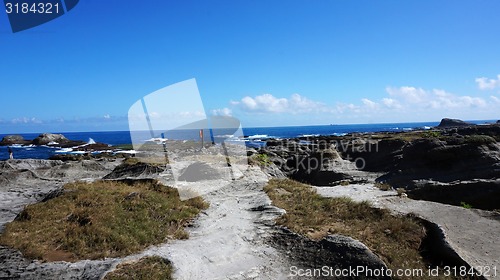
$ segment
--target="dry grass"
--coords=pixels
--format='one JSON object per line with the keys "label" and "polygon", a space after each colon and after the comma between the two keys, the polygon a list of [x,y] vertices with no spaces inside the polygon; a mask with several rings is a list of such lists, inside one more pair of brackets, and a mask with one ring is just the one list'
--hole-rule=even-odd
{"label": "dry grass", "polygon": [[140,251],[150,245],[161,243],[170,238],[187,238],[187,233],[183,230],[184,225],[196,216],[201,210],[209,206],[199,197],[184,201],[180,201],[177,190],[160,184],[156,181],[148,180],[128,184],[114,181],[98,181],[90,184],[82,182],[67,184],[62,195],[48,201],[27,206],[15,220],[7,225],[0,239],[0,244],[19,249],[26,257],[51,261],[60,260],[73,261],[81,259],[96,259],[123,256]]}
{"label": "dry grass", "polygon": [[388,267],[392,269],[421,268],[426,270],[427,266],[420,254],[419,250],[422,240],[425,236],[425,228],[411,217],[401,216],[393,216],[388,210],[372,208],[368,202],[357,203],[348,198],[326,198],[318,195],[312,187],[287,179],[282,180],[272,179],[264,189],[275,205],[286,210],[286,214],[277,219],[278,224],[285,226],[296,232],[307,236],[313,239],[320,239],[329,234],[339,234],[349,236],[359,240],[366,245],[386,263]]}
{"label": "dry grass", "polygon": [[383,191],[388,191],[393,189],[391,185],[386,183],[376,182],[374,185],[374,186]]}
{"label": "dry grass", "polygon": [[126,280],[130,279],[143,280],[155,279],[162,280],[168,280],[173,279],[172,275],[173,269],[169,261],[157,256],[151,257],[146,257],[139,260],[135,262],[130,263],[126,263],[118,265],[116,269],[106,275],[103,279],[106,280]]}

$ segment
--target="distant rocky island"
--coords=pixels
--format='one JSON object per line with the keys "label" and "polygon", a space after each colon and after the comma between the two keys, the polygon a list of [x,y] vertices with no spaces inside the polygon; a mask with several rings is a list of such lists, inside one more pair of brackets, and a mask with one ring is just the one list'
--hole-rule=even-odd
{"label": "distant rocky island", "polygon": [[64,148],[76,147],[81,146],[83,150],[99,150],[109,148],[109,145],[102,143],[93,143],[89,145],[85,145],[87,142],[80,140],[73,140],[67,139],[63,134],[44,133],[31,140],[24,139],[24,137],[20,135],[8,135],[4,137],[0,142],[0,146],[15,145],[35,145],[39,146],[43,145],[50,146],[54,146]]}

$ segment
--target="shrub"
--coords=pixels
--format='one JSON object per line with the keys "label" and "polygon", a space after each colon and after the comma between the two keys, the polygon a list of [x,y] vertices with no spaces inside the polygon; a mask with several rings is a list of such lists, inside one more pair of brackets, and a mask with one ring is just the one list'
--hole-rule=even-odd
{"label": "shrub", "polygon": [[460,204],[463,208],[468,209],[472,209],[473,207],[472,205],[462,201]]}

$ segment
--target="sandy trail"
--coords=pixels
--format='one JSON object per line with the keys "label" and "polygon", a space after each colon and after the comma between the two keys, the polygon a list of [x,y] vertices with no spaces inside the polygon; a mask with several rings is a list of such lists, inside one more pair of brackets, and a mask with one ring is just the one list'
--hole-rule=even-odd
{"label": "sandy trail", "polygon": [[431,202],[398,197],[395,191],[382,191],[370,184],[358,184],[354,185],[330,187],[316,187],[318,194],[328,197],[335,197],[346,196],[358,201],[366,200],[371,202],[375,207],[386,208],[396,212],[405,214],[409,213],[413,213],[427,220],[437,224],[441,227],[445,234],[449,244],[463,260],[473,267],[488,267],[492,269],[496,266],[497,273],[497,277],[486,277],[490,279],[500,279],[500,239],[499,235],[500,231],[500,224],[499,220],[492,217],[491,212],[478,210],[472,210],[461,207]]}
{"label": "sandy trail", "polygon": [[[287,262],[288,258],[266,243],[266,239],[274,232],[272,225],[275,218],[281,214],[282,210],[270,206],[271,202],[262,189],[268,180],[265,174],[257,167],[251,167],[243,177],[225,186],[203,196],[210,203],[210,207],[197,218],[193,226],[188,229],[190,236],[188,240],[175,240],[162,245],[152,247],[138,255],[125,258],[126,261],[150,255],[161,256],[170,260],[175,268],[174,279],[286,279],[291,265]],[[210,184],[221,184],[215,180],[207,183],[206,187],[211,188]]]}

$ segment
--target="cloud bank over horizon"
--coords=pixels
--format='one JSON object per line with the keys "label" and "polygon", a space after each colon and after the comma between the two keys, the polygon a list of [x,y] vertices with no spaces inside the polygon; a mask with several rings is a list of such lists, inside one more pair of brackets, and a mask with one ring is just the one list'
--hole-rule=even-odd
{"label": "cloud bank over horizon", "polygon": [[[387,122],[403,122],[436,121],[444,117],[451,117],[469,120],[494,119],[499,118],[497,111],[500,104],[500,96],[481,94],[460,95],[438,88],[427,89],[413,86],[386,86],[385,91],[385,96],[379,99],[365,97],[360,99],[359,102],[347,103],[337,102],[333,104],[327,104],[323,102],[310,99],[302,95],[295,93],[288,97],[279,97],[269,93],[253,96],[245,96],[239,100],[229,102],[230,108],[223,108],[224,112],[231,114],[240,114],[248,118],[255,116],[270,115],[274,116],[287,115],[294,117],[301,116],[310,118],[314,115],[320,115],[328,119],[352,121],[360,123]],[[500,87],[500,74],[497,79],[479,78],[475,79],[478,88],[481,92],[493,90]]]}
{"label": "cloud bank over horizon", "polygon": [[[381,94],[372,94],[380,98],[367,97],[361,98],[356,102],[344,103],[339,101],[328,104],[319,100],[314,100],[298,93],[294,93],[287,97],[280,97],[270,93],[265,93],[253,96],[247,95],[237,100],[231,100],[227,103],[227,107],[218,108],[207,111],[210,115],[225,116],[233,116],[239,118],[250,126],[312,125],[333,123],[346,124],[352,123],[417,122],[438,121],[442,118],[447,117],[457,118],[465,120],[491,120],[500,119],[498,112],[500,103],[500,74],[495,78],[480,77],[475,79],[478,92],[474,94],[461,95],[437,88],[428,89],[414,86],[386,86],[384,90],[380,90]],[[34,116],[22,116],[9,119],[0,119],[0,128],[6,132],[53,131],[128,130],[127,117],[105,113],[101,116],[45,119]],[[154,112],[150,112],[150,118],[172,117]]]}

